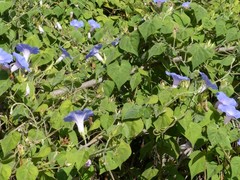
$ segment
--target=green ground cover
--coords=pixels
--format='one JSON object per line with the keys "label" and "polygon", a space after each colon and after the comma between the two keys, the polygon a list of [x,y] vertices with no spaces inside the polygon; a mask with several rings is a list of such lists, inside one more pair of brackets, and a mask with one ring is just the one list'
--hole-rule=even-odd
{"label": "green ground cover", "polygon": [[24,0],[15,1],[0,1],[0,124],[0,179],[34,180],[71,179],[221,179],[240,179],[240,151],[240,113],[239,109],[240,93],[240,20],[239,16],[240,4],[238,0],[229,0],[195,1],[187,2],[175,0],[90,0],[86,1],[82,0]]}

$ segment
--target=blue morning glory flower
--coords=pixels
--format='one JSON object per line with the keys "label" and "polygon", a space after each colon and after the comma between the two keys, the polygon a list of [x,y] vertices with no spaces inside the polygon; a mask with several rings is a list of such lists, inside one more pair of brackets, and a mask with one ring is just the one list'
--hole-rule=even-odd
{"label": "blue morning glory flower", "polygon": [[95,21],[96,20],[91,19],[89,20],[88,21],[89,25],[91,26],[91,30],[89,31],[93,31],[93,30],[101,27],[100,24]]}
{"label": "blue morning glory flower", "polygon": [[76,123],[78,128],[78,130],[80,134],[84,134],[84,121],[88,119],[89,117],[94,115],[93,111],[92,111],[88,109],[84,109],[83,111],[80,110],[74,111],[68,114],[64,119],[65,122],[72,122],[72,121]]}
{"label": "blue morning glory flower", "polygon": [[115,40],[110,43],[114,46],[117,46],[119,43],[120,38],[116,38]]}
{"label": "blue morning glory flower", "polygon": [[17,51],[22,52],[24,57],[25,57],[26,61],[28,61],[30,54],[38,54],[39,52],[39,48],[35,47],[32,47],[27,44],[18,44],[16,47]]}
{"label": "blue morning glory flower", "polygon": [[152,0],[156,3],[162,3],[166,2],[166,0]]}
{"label": "blue morning glory flower", "polygon": [[199,72],[202,78],[205,82],[206,86],[216,90],[218,90],[218,87],[210,81],[208,77],[205,73],[201,72]]}
{"label": "blue morning glory flower", "polygon": [[0,65],[4,65],[4,66],[13,61],[13,59],[12,55],[6,52],[1,48],[0,49]]}
{"label": "blue morning glory flower", "polygon": [[220,112],[224,112],[226,113],[226,117],[225,117],[224,122],[226,125],[229,121],[230,122],[231,119],[236,118],[234,119],[239,119],[240,117],[240,111],[237,110],[234,106],[219,104],[218,106],[218,110],[222,111]]}
{"label": "blue morning glory flower", "polygon": [[183,4],[182,2],[182,7],[187,8],[191,7],[190,6],[190,2],[184,2]]}
{"label": "blue morning glory flower", "polygon": [[84,27],[84,22],[83,21],[79,21],[75,19],[71,21],[70,24],[72,26],[76,28],[76,29]]}
{"label": "blue morning glory flower", "polygon": [[216,93],[216,95],[218,100],[217,105],[220,104],[222,104],[226,106],[230,106],[237,107],[238,105],[236,101],[234,100],[236,99],[230,98],[226,95],[226,94],[222,92],[220,92]]}
{"label": "blue morning glory flower", "polygon": [[95,21],[96,20],[91,19],[89,20],[88,21],[88,22],[91,27],[90,32],[88,32],[88,38],[91,39],[91,32],[95,30],[96,28],[100,28],[101,27],[100,24]]}
{"label": "blue morning glory flower", "polygon": [[29,67],[29,63],[26,61],[25,57],[24,57],[17,53],[13,52],[13,56],[16,58],[16,62],[14,64],[11,68],[11,72],[13,72],[20,68],[24,69],[28,71],[30,71]]}
{"label": "blue morning glory flower", "polygon": [[86,60],[87,59],[94,56],[100,61],[103,62],[103,58],[100,56],[99,51],[102,47],[102,44],[98,44],[94,46],[86,56]]}
{"label": "blue morning glory flower", "polygon": [[90,167],[92,163],[92,162],[89,158],[85,164],[85,167]]}
{"label": "blue morning glory flower", "polygon": [[173,83],[172,87],[175,88],[182,82],[180,81],[185,81],[190,80],[188,77],[182,76],[175,73],[172,73],[167,71],[165,72],[169,77],[170,75],[173,79]]}
{"label": "blue morning glory flower", "polygon": [[70,55],[64,48],[60,47],[61,50],[63,55],[66,57],[70,57],[68,58],[72,57]]}
{"label": "blue morning glory flower", "polygon": [[64,48],[60,47],[60,48],[62,52],[61,56],[56,60],[56,64],[57,63],[61,62],[64,58],[69,57],[71,60],[72,58],[70,55]]}

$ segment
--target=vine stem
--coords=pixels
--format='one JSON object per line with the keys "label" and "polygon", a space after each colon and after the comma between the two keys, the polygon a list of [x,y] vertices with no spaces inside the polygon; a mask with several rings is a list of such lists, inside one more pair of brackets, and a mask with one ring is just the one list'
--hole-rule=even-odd
{"label": "vine stem", "polygon": [[99,133],[99,134],[95,136],[92,140],[84,145],[86,147],[90,146],[95,143],[99,140],[103,138],[102,134],[104,133]]}
{"label": "vine stem", "polygon": [[[97,80],[93,79],[85,82],[83,83],[82,84],[78,89],[77,87],[77,90],[84,89],[95,86],[97,84],[102,82],[103,80],[104,79],[100,78]],[[51,92],[50,94],[53,96],[58,96],[66,93],[70,90],[66,87],[61,88],[63,89],[58,89]]]}
{"label": "vine stem", "polygon": [[26,104],[22,103],[15,102],[11,107],[10,110],[10,114],[12,114],[13,110],[14,107],[18,105],[22,105],[23,106],[28,110],[32,117],[33,122],[34,120],[35,125],[34,125],[38,130],[37,123],[37,122],[32,112]]}

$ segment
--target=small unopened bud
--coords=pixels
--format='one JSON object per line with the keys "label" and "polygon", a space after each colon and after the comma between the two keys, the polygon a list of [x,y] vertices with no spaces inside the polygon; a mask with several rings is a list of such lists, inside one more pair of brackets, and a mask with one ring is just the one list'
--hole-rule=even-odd
{"label": "small unopened bud", "polygon": [[64,164],[68,167],[72,165],[71,163],[66,163]]}
{"label": "small unopened bud", "polygon": [[85,167],[90,167],[92,163],[92,162],[89,158],[85,164]]}
{"label": "small unopened bud", "polygon": [[91,39],[91,34],[92,33],[88,32],[88,39]]}
{"label": "small unopened bud", "polygon": [[70,19],[74,18],[73,17],[73,12],[71,10],[70,15]]}
{"label": "small unopened bud", "polygon": [[58,22],[56,22],[55,27],[56,29],[61,30],[62,30],[62,27],[60,23]]}
{"label": "small unopened bud", "polygon": [[38,25],[38,27],[40,34],[43,34],[44,32],[43,27],[42,29],[41,25]]}
{"label": "small unopened bud", "polygon": [[30,93],[30,88],[28,84],[28,82],[26,88],[25,96],[28,96]]}

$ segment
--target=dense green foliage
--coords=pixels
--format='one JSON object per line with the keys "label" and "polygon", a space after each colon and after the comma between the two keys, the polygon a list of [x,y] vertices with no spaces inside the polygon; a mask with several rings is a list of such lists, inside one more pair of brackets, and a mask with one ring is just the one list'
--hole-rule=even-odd
{"label": "dense green foliage", "polygon": [[[149,0],[64,0],[50,1],[29,0],[11,1],[0,1],[0,48],[9,53],[16,52],[15,46],[21,42],[39,48],[39,53],[30,55],[30,72],[19,70],[12,73],[8,70],[0,69],[0,119],[1,125],[0,138],[0,179],[43,179],[96,179],[101,178],[118,179],[240,179],[240,147],[236,144],[240,136],[238,119],[233,119],[229,124],[224,124],[225,113],[218,112],[215,105],[217,101],[216,94],[220,90],[239,102],[240,78],[240,21],[239,17],[240,5],[238,0],[192,1],[189,8],[182,7],[182,2],[175,0],[169,0],[164,3],[157,4]],[[85,133],[80,134],[75,123],[64,122],[64,117],[74,110],[82,110],[86,108],[91,109],[95,114],[85,122]],[[184,81],[176,88],[172,88],[172,78],[166,75],[165,71],[173,72],[189,77],[191,81]],[[100,43],[104,46],[98,52],[104,58],[103,63],[92,57],[86,61],[85,57],[94,46]],[[204,82],[198,72],[204,72],[219,89],[200,90]],[[66,58],[57,64],[56,61],[62,53],[59,47],[66,48],[72,58]],[[77,29],[69,25],[73,19],[82,20],[86,26]],[[88,19],[95,19],[102,27],[91,31]],[[115,47],[111,43],[119,37],[119,43]],[[89,159],[93,162],[89,167],[85,164]],[[30,94],[25,92],[29,86]],[[58,22],[62,28],[57,27]],[[87,37],[90,31],[91,37]]]}

